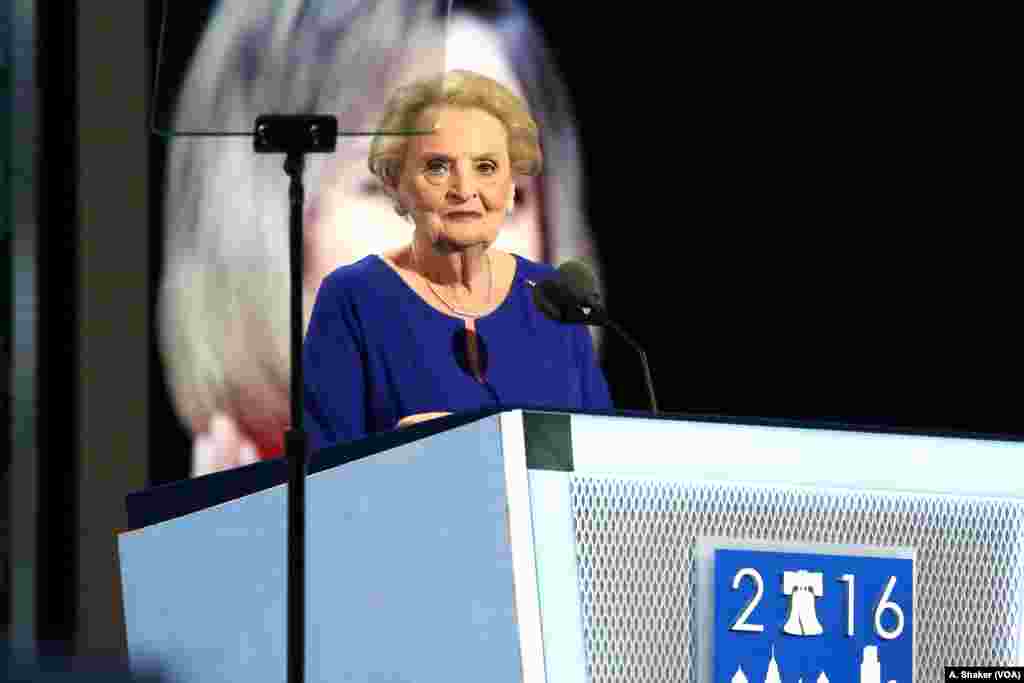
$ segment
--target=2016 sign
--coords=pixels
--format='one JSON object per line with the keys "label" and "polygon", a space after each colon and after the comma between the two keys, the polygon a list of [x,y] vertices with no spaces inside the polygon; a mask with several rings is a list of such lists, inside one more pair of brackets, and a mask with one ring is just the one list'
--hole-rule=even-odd
{"label": "2016 sign", "polygon": [[719,683],[881,683],[886,682],[911,683],[913,674],[913,563],[910,559],[856,555],[817,554],[758,550],[717,549],[714,554],[715,633],[714,672]]}

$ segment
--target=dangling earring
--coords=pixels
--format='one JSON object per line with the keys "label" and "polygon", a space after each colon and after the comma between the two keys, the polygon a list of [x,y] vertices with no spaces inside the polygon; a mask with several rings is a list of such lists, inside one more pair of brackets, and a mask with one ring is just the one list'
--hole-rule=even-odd
{"label": "dangling earring", "polygon": [[515,209],[515,186],[513,185],[509,198],[506,209],[506,217],[512,217],[514,213]]}

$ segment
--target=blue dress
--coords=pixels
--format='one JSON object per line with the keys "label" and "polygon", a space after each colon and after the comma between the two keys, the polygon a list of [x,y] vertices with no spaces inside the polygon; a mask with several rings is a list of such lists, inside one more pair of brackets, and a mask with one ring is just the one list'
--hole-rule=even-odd
{"label": "blue dress", "polygon": [[516,271],[510,293],[495,311],[475,320],[481,381],[476,378],[467,355],[465,321],[442,313],[425,302],[380,256],[369,256],[338,269],[322,280],[303,344],[305,420],[304,427],[314,450],[396,428],[399,419],[419,413],[441,411],[456,413],[494,408],[541,408],[563,410],[611,409],[612,405],[606,380],[597,364],[590,335],[586,326],[561,324],[546,318],[535,306],[527,280],[538,282],[555,276],[554,268],[516,256]]}

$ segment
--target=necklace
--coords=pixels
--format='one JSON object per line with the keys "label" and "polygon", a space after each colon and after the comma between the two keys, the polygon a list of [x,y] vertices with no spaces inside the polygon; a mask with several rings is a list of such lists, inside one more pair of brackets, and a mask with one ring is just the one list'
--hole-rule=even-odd
{"label": "necklace", "polygon": [[[411,251],[414,265],[416,271],[427,284],[430,289],[439,300],[450,310],[457,315],[469,319],[475,319],[480,317],[482,313],[472,313],[461,310],[452,304],[436,289],[431,281],[419,271],[418,260],[414,243],[411,247]],[[487,307],[491,306],[494,284],[494,277],[489,252],[485,251],[485,258],[489,277],[488,286]]]}

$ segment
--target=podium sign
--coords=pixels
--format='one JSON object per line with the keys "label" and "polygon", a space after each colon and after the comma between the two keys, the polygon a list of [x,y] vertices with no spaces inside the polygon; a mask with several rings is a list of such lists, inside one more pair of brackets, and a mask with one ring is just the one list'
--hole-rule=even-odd
{"label": "podium sign", "polygon": [[914,566],[911,558],[870,556],[856,554],[794,552],[759,549],[718,548],[714,552],[714,678],[715,682],[753,683],[789,681],[809,683],[876,683],[913,681],[914,664]]}

